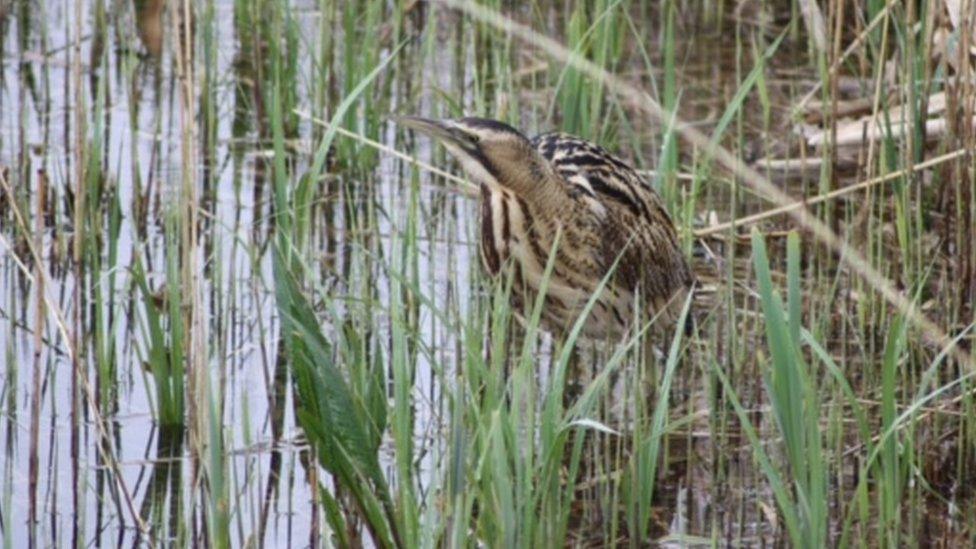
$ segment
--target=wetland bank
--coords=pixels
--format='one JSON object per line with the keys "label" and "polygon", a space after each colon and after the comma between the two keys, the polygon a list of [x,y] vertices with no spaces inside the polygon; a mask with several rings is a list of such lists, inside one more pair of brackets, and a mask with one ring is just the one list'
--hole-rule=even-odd
{"label": "wetland bank", "polygon": [[[529,2],[271,0],[82,0],[72,3],[0,1],[0,445],[0,536],[5,546],[732,546],[967,546],[976,544],[976,367],[970,355],[976,294],[976,187],[973,164],[976,5],[958,0],[533,1]],[[664,198],[702,287],[692,305],[696,331],[654,336],[657,351],[644,369],[642,333],[608,345],[554,340],[538,326],[538,310],[511,311],[505,281],[489,281],[479,265],[477,192],[441,151],[392,125],[394,115],[489,116],[532,133],[559,129],[599,143],[642,170]],[[599,365],[567,410],[561,395],[574,345],[586,363]],[[509,337],[516,312],[527,317],[524,337]]]}

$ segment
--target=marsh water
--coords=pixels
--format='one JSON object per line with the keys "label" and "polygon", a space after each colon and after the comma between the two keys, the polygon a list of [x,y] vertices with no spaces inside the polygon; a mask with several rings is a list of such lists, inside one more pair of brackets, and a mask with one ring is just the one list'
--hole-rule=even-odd
{"label": "marsh water", "polygon": [[[234,546],[305,546],[319,540],[322,517],[308,479],[314,469],[293,411],[293,393],[284,362],[271,257],[276,124],[282,129],[289,168],[298,172],[324,154],[310,222],[315,295],[335,296],[328,318],[349,317],[381,354],[392,345],[391,284],[409,266],[427,296],[416,323],[415,381],[411,388],[419,488],[434,493],[451,420],[442,384],[465,360],[464,338],[431,309],[463,319],[485,291],[477,253],[477,200],[467,188],[404,162],[389,152],[339,134],[328,153],[317,150],[333,112],[375,66],[394,55],[341,122],[346,130],[452,171],[454,167],[429,143],[407,137],[388,121],[389,115],[478,113],[509,119],[514,111],[528,132],[562,128],[591,134],[644,169],[661,165],[663,127],[630,114],[632,107],[594,90],[570,99],[552,83],[580,77],[445,8],[423,2],[205,2],[188,25],[155,0],[60,3],[16,0],[0,3],[0,166],[3,178],[0,203],[0,445],[0,530],[6,547],[210,544],[213,510],[200,489],[201,432],[221,438],[231,541]],[[759,42],[775,36],[769,28],[790,9],[730,8],[715,17],[680,13],[677,37],[662,38],[663,14],[655,3],[635,3],[618,23],[628,37],[610,49],[627,55],[613,70],[661,94],[679,92],[681,118],[703,129],[713,128],[757,56]],[[736,546],[783,542],[772,498],[750,462],[750,450],[738,431],[713,444],[719,419],[707,417],[714,389],[696,369],[679,384],[689,428],[674,444],[690,446],[681,478],[666,488],[659,535],[671,533],[678,544],[713,539]],[[787,104],[816,82],[817,73],[799,43],[784,46],[769,67],[768,97],[749,101],[735,125],[735,152],[747,160],[797,149]],[[185,292],[196,293],[196,322],[182,332],[193,355],[175,382],[189,421],[163,422],[158,384],[168,379],[152,366],[154,358],[175,350],[172,326]],[[697,211],[679,215],[687,228],[762,207],[753,196],[730,197],[731,179],[704,190]],[[568,16],[561,2],[541,2],[505,12],[553,36],[578,36],[589,25]],[[932,539],[963,539],[973,524],[954,502],[933,504]],[[675,40],[678,66],[674,83],[645,67],[661,67],[664,40]],[[187,196],[196,197],[197,240],[189,254],[183,230]],[[761,394],[761,378],[751,366],[740,367],[735,380],[745,396]],[[706,262],[704,278],[720,281],[743,268]],[[752,334],[724,353],[751,365]],[[672,207],[687,208],[688,192],[679,186],[663,191]],[[192,56],[179,58],[180,28],[194,32]],[[416,246],[415,265],[396,265],[405,240]],[[394,461],[387,435],[380,450],[391,477]],[[182,95],[188,66],[193,70],[191,107]],[[283,120],[271,120],[272,100],[284,102]],[[758,421],[766,403],[757,395],[750,411]],[[78,193],[86,195],[88,216],[77,216]],[[788,181],[798,193],[810,184],[801,177]],[[541,371],[550,357],[545,343],[538,356]],[[571,115],[570,105],[602,105]],[[323,320],[326,333],[347,328]],[[631,44],[642,37],[647,52]],[[682,162],[699,154],[683,150]]]}

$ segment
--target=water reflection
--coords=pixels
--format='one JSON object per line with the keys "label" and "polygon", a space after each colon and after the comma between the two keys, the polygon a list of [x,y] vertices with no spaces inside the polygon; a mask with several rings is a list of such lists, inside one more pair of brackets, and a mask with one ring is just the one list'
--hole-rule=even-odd
{"label": "water reflection", "polygon": [[[143,521],[150,527],[151,543],[167,545],[186,535],[186,531],[181,531],[182,511],[182,497],[184,449],[184,430],[179,427],[160,427],[154,429],[156,433],[156,453],[139,477],[140,482],[148,469],[148,476],[146,487],[139,511]],[[144,541],[137,533],[133,546],[137,546]]]}
{"label": "water reflection", "polygon": [[140,39],[148,54],[154,58],[160,58],[162,54],[164,33],[163,26],[163,16],[165,4],[165,0],[133,0],[135,15],[136,28]]}

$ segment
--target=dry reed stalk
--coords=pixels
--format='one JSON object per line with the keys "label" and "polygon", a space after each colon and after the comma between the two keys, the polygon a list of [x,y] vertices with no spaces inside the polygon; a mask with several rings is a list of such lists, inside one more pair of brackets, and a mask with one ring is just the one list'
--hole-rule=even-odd
{"label": "dry reed stalk", "polygon": [[[658,123],[666,126],[671,123],[682,138],[714,159],[769,201],[782,206],[792,205],[794,201],[787,195],[754,169],[748,166],[696,128],[679,120],[643,90],[598,66],[554,40],[497,12],[465,0],[438,0],[442,5],[462,11],[472,18],[492,26],[542,50],[564,63],[570,64],[586,75],[605,84],[607,88],[638,107]],[[804,207],[790,210],[789,215],[818,241],[832,251],[855,273],[877,292],[911,323],[917,327],[926,341],[939,349],[951,341],[944,330],[929,318],[887,278],[879,272],[857,251]],[[968,369],[976,368],[968,352],[954,345],[950,354]]]}

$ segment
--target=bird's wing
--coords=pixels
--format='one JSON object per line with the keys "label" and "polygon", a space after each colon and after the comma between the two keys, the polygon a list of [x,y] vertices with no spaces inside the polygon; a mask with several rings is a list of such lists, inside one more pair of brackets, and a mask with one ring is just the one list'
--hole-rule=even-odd
{"label": "bird's wing", "polygon": [[591,209],[603,217],[602,262],[607,268],[619,259],[615,280],[620,285],[633,288],[640,284],[646,287],[653,295],[668,299],[678,288],[691,286],[692,280],[691,272],[682,254],[673,223],[659,195],[645,179],[626,163],[600,146],[573,136],[559,133],[541,134],[533,139],[533,145],[571,188],[570,194],[591,204]]}

